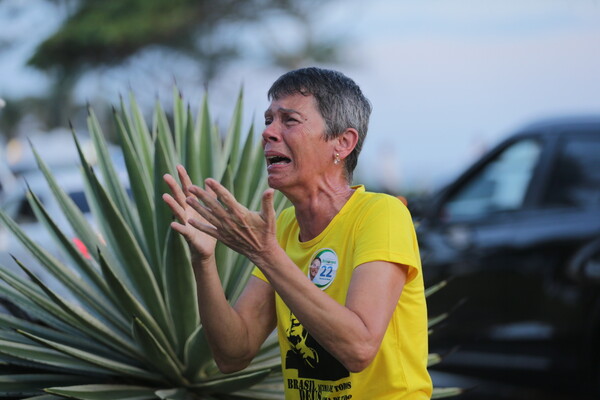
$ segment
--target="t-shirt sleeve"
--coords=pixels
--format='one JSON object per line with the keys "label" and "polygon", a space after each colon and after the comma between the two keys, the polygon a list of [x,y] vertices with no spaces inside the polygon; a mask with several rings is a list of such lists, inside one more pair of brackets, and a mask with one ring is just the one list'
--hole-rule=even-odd
{"label": "t-shirt sleeve", "polygon": [[385,261],[409,266],[408,277],[408,282],[412,281],[421,271],[421,266],[417,241],[413,223],[410,213],[404,204],[396,198],[388,195],[379,199],[368,207],[357,221],[358,226],[356,231],[354,255],[354,268],[362,264],[373,261]]}

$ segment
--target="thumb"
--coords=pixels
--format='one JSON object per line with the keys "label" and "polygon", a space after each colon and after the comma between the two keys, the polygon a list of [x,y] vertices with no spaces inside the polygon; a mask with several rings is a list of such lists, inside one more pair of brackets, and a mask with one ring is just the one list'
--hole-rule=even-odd
{"label": "thumb", "polygon": [[270,188],[263,193],[262,200],[261,217],[266,221],[274,222],[275,218],[275,212],[273,203],[274,199],[274,189]]}

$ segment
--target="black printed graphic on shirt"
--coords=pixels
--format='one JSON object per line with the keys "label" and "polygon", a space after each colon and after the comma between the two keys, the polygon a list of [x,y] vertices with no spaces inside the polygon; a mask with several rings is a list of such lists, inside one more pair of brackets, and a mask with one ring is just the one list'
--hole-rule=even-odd
{"label": "black printed graphic on shirt", "polygon": [[291,323],[290,328],[286,331],[286,335],[291,348],[286,354],[285,365],[285,369],[294,369],[298,370],[298,377],[305,379],[317,379],[327,381],[335,381],[350,376],[349,371],[317,342],[300,323],[293,314],[290,314]]}

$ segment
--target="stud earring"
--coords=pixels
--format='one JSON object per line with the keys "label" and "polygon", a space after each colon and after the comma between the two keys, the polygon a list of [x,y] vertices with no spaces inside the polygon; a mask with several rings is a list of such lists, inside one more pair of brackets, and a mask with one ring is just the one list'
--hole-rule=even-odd
{"label": "stud earring", "polygon": [[336,153],[334,163],[335,165],[339,164],[340,160],[339,153]]}

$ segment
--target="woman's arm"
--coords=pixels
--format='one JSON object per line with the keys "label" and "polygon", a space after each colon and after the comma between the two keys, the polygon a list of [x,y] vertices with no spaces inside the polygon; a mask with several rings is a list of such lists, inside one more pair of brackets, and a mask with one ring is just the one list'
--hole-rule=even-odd
{"label": "woman's arm", "polygon": [[284,253],[259,266],[275,290],[302,324],[319,343],[351,372],[360,372],[369,365],[377,353],[406,281],[408,267],[384,261],[375,261],[362,264],[355,269],[348,292],[345,305],[341,305],[313,284],[293,263]]}
{"label": "woman's arm", "polygon": [[197,262],[194,266],[197,287],[199,310],[203,326],[216,363],[220,371],[224,373],[231,373],[244,369],[253,359],[268,336],[276,327],[275,299],[273,290],[269,284],[253,276],[249,280],[247,285],[235,305],[231,307],[224,294],[217,270],[216,265],[200,265]]}

